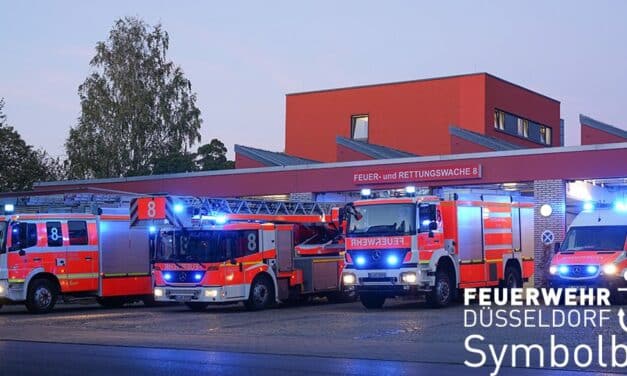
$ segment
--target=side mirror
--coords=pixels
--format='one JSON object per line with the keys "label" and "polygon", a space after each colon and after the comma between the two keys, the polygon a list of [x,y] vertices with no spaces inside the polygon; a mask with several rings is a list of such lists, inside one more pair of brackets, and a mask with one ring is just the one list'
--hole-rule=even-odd
{"label": "side mirror", "polygon": [[429,229],[433,231],[433,230],[437,230],[438,224],[437,226],[437,222],[433,221],[432,220],[429,224]]}
{"label": "side mirror", "polygon": [[559,242],[555,242],[554,245],[554,253],[559,253],[561,247],[561,243]]}
{"label": "side mirror", "polygon": [[24,249],[20,249],[18,253],[20,257],[21,256],[25,256],[26,253]]}
{"label": "side mirror", "polygon": [[431,229],[428,234],[429,239],[430,238],[434,238],[434,233]]}

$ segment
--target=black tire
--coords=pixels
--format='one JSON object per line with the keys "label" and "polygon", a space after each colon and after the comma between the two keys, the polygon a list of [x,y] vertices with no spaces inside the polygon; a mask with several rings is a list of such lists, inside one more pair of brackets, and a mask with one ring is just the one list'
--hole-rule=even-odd
{"label": "black tire", "polygon": [[354,302],[356,299],[356,295],[354,291],[352,292],[337,291],[329,293],[326,296],[329,303],[333,304]]}
{"label": "black tire", "polygon": [[25,304],[28,311],[36,314],[47,313],[51,311],[54,307],[58,298],[58,289],[56,285],[47,279],[37,279],[30,282],[28,289],[27,298]]}
{"label": "black tire", "polygon": [[208,307],[209,303],[199,302],[188,302],[184,304],[190,309],[190,310],[198,312],[199,311],[203,311]]}
{"label": "black tire", "polygon": [[124,306],[127,302],[124,298],[118,297],[100,297],[96,299],[98,303],[102,306],[106,308],[120,308]]}
{"label": "black tire", "polygon": [[264,276],[260,276],[255,278],[251,286],[249,297],[244,303],[245,307],[249,310],[261,310],[267,308],[276,302],[275,295],[274,286],[269,277]]}
{"label": "black tire", "polygon": [[510,266],[507,266],[504,273],[504,278],[501,282],[501,287],[509,289],[514,288],[522,288],[523,284],[522,277],[518,268]]}
{"label": "black tire", "polygon": [[145,307],[154,307],[160,305],[158,304],[160,303],[155,300],[153,295],[147,295],[149,296],[144,296],[141,300]]}
{"label": "black tire", "polygon": [[359,297],[362,304],[365,308],[370,309],[378,309],[382,308],[385,302],[386,298],[385,296],[377,294],[370,294],[362,293]]}
{"label": "black tire", "polygon": [[436,274],[436,278],[435,285],[431,292],[426,295],[427,301],[429,305],[435,308],[440,308],[448,306],[454,299],[455,291],[456,287],[453,286],[451,279],[448,273],[442,270],[438,270]]}

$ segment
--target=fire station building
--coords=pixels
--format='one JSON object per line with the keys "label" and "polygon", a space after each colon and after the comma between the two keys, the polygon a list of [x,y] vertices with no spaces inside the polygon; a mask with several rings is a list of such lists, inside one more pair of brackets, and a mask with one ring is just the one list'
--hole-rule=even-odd
{"label": "fire station building", "polygon": [[[152,193],[223,197],[261,197],[302,199],[324,201],[348,201],[357,198],[362,188],[368,188],[382,196],[392,195],[410,185],[426,193],[460,190],[477,192],[494,191],[533,197],[535,204],[535,258],[538,271],[544,269],[552,251],[551,244],[542,243],[542,234],[549,230],[554,236],[554,241],[562,241],[568,223],[587,201],[604,202],[623,201],[627,206],[627,131],[584,115],[580,116],[581,146],[564,146],[564,123],[560,118],[560,101],[486,73],[455,76],[288,94],[286,100],[285,151],[267,151],[252,145],[235,145],[236,170],[227,170],[137,177],[37,183],[30,195],[32,200],[37,196],[113,192]],[[543,283],[541,273],[536,273],[536,283]],[[5,194],[4,202],[16,194]]]}

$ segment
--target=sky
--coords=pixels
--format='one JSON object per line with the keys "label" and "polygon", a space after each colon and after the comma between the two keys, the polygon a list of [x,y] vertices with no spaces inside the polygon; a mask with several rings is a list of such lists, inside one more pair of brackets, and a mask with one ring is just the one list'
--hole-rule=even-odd
{"label": "sky", "polygon": [[579,113],[627,130],[627,21],[627,2],[623,1],[313,1],[149,1],[145,0],[93,2],[79,1],[0,1],[0,97],[5,97],[7,121],[19,131],[27,143],[46,149],[52,156],[65,156],[64,145],[70,127],[75,125],[81,110],[77,90],[90,71],[89,63],[97,42],[105,40],[116,19],[126,16],[139,16],[150,24],[161,23],[170,35],[169,58],[179,65],[192,83],[204,121],[201,132],[204,144],[217,137],[227,145],[231,159],[235,143],[276,151],[284,149],[285,93],[433,77],[485,71],[561,101],[561,115],[566,125],[566,145],[579,145]]}

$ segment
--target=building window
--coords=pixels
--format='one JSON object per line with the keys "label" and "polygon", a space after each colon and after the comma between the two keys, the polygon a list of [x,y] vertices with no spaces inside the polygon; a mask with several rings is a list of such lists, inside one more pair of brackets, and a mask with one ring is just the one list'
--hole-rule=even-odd
{"label": "building window", "polygon": [[355,115],[357,116],[352,116],[351,121],[351,138],[355,140],[359,140],[366,141],[368,140],[368,115]]}
{"label": "building window", "polygon": [[494,115],[494,126],[495,128],[500,130],[504,130],[505,126],[505,114],[504,112],[499,110],[495,110]]}
{"label": "building window", "polygon": [[519,118],[517,120],[517,130],[518,136],[525,137],[525,138],[529,137],[529,124],[528,120]]}
{"label": "building window", "polygon": [[549,128],[545,126],[541,126],[540,129],[540,141],[545,144],[547,145],[551,145],[551,136],[552,131],[551,128]]}

